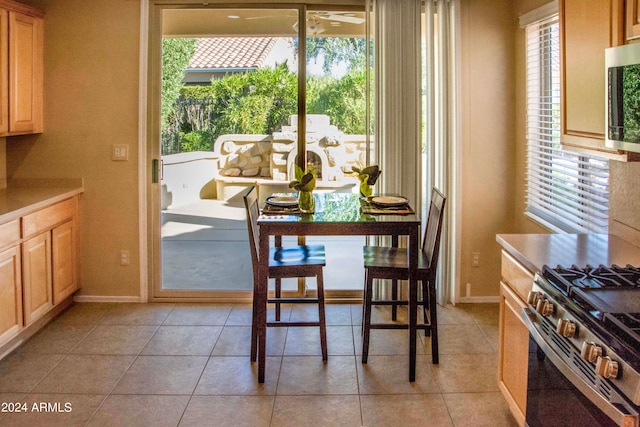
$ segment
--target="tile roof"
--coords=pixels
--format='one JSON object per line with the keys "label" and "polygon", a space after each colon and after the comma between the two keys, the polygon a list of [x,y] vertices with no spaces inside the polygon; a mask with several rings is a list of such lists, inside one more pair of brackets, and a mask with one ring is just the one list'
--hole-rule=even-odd
{"label": "tile roof", "polygon": [[232,68],[258,68],[265,60],[275,44],[275,38],[263,37],[258,38],[248,37],[217,37],[213,38],[199,38],[194,55],[189,63],[189,69],[209,69]]}

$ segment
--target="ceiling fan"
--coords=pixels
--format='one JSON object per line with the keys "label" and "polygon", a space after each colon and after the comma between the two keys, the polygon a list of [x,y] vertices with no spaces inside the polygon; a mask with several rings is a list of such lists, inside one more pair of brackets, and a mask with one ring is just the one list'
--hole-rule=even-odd
{"label": "ceiling fan", "polygon": [[[338,26],[342,23],[345,23],[359,25],[365,22],[365,19],[357,16],[353,13],[349,12],[339,12],[311,11],[307,13],[306,23],[307,27],[307,33],[310,35],[315,35],[320,34],[326,31],[323,21],[330,21],[330,26]],[[246,17],[247,20],[273,18],[282,18],[282,15],[278,16],[274,15],[265,15],[263,16],[258,16]],[[296,32],[298,29],[298,22],[295,22],[292,27]]]}

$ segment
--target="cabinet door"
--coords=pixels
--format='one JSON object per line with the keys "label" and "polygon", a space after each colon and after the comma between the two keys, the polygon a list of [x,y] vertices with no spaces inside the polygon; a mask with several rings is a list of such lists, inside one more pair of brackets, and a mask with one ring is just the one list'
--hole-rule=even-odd
{"label": "cabinet door", "polygon": [[16,12],[9,11],[9,67],[10,90],[9,99],[10,104],[9,113],[9,133],[30,133],[42,132],[43,72],[43,20]]}
{"label": "cabinet door", "polygon": [[44,314],[53,307],[52,298],[51,238],[51,232],[47,231],[28,240],[23,243],[23,276],[24,310],[25,326],[30,324]]}
{"label": "cabinet door", "polygon": [[8,70],[9,48],[8,36],[9,32],[8,21],[8,11],[0,8],[0,134],[6,134],[9,129],[9,77]]}
{"label": "cabinet door", "polygon": [[509,404],[511,411],[519,425],[524,425],[526,409],[528,364],[529,332],[521,318],[521,309],[526,306],[506,284],[501,283],[500,314],[500,342],[499,365],[499,386]]}
{"label": "cabinet door", "polygon": [[614,0],[559,0],[559,6],[561,37],[561,74],[562,94],[561,99],[562,129],[561,142],[566,145],[605,151],[612,151],[604,147],[605,117],[605,92],[604,49],[616,44],[617,21],[611,14],[619,9],[613,7]]}
{"label": "cabinet door", "polygon": [[52,230],[52,245],[53,301],[54,305],[59,303],[78,289],[78,284],[76,272],[76,264],[75,260],[76,254],[76,234],[74,221],[70,221],[57,227]]}
{"label": "cabinet door", "polygon": [[20,265],[21,263],[19,245],[0,252],[0,343],[4,342],[16,334],[22,327],[22,311],[21,278]]}
{"label": "cabinet door", "polygon": [[632,41],[640,39],[640,0],[626,0],[626,41]]}

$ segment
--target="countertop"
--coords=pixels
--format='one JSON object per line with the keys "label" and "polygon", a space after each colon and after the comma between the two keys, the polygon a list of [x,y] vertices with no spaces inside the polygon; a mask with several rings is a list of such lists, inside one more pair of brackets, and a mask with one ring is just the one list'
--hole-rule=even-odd
{"label": "countertop", "polygon": [[640,248],[614,235],[600,234],[501,234],[496,236],[497,242],[509,253],[532,272],[540,272],[545,264],[554,267],[558,265],[568,266],[575,265],[583,267],[587,265],[596,266],[600,264],[609,265],[615,264],[623,266],[629,264],[640,267]]}
{"label": "countertop", "polygon": [[10,182],[7,188],[0,189],[0,223],[7,222],[39,209],[84,192],[82,179],[56,179],[52,180],[40,179],[33,180],[22,180]]}

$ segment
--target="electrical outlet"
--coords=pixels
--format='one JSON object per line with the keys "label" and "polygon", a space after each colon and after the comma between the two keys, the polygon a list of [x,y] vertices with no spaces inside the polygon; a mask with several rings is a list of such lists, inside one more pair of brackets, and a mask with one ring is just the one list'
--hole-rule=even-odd
{"label": "electrical outlet", "polygon": [[121,250],[120,253],[120,264],[121,266],[125,266],[130,265],[130,252],[127,250]]}
{"label": "electrical outlet", "polygon": [[479,267],[480,265],[480,253],[478,252],[472,252],[472,259],[471,266],[474,267]]}

